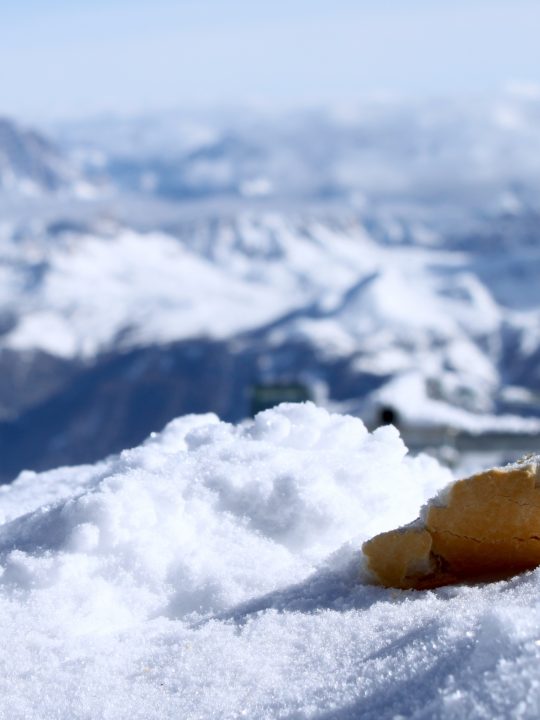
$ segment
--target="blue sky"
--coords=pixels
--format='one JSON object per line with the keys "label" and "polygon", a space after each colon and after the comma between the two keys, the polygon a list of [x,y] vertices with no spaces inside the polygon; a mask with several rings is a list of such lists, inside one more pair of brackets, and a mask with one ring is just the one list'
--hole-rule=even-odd
{"label": "blue sky", "polygon": [[350,102],[369,94],[387,92],[405,96],[488,93],[512,83],[540,83],[540,52],[537,38],[540,25],[540,0],[288,0],[255,0],[107,0],[46,0],[0,1],[0,113],[32,119],[50,119],[108,112],[126,113],[174,107],[209,105],[237,105],[254,102],[278,106]]}

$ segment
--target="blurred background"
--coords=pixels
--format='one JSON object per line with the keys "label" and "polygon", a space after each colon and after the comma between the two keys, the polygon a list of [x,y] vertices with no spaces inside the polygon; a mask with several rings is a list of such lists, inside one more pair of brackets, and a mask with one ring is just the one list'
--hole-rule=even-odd
{"label": "blurred background", "polygon": [[397,426],[412,451],[426,450],[461,471],[540,449],[540,49],[540,5],[534,0],[377,0],[276,0],[267,4],[238,0],[94,0],[92,4],[76,0],[24,1],[2,4],[0,33],[0,481],[7,482],[23,470],[93,461],[136,444],[180,414],[212,412],[235,422],[282,401],[313,400],[329,409],[359,415],[370,428],[389,421]]}

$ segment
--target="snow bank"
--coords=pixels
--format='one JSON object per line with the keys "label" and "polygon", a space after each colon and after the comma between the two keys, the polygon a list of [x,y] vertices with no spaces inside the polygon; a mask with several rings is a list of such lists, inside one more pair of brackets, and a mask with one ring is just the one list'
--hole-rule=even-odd
{"label": "snow bank", "polygon": [[389,591],[363,584],[359,546],[368,536],[415,518],[420,505],[449,481],[449,473],[427,458],[409,459],[397,432],[389,426],[368,434],[360,420],[332,414],[308,404],[288,405],[260,414],[255,421],[233,427],[212,416],[182,417],[140,446],[93,466],[61,469],[42,474],[24,473],[0,494],[0,633],[0,718],[134,718],[415,717],[495,717],[521,706],[520,717],[535,717],[540,704],[537,633],[537,575],[484,587],[455,588],[420,594]]}

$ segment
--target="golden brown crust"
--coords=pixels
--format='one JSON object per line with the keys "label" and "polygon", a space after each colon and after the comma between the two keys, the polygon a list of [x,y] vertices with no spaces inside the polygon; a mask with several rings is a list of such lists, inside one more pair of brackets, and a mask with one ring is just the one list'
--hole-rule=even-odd
{"label": "golden brown crust", "polygon": [[424,524],[418,523],[405,528],[384,533],[364,543],[363,550],[368,559],[368,565],[381,583],[390,587],[424,589],[466,580],[506,577],[540,565],[540,489],[536,485],[537,474],[535,465],[490,470],[454,484],[447,495],[445,506],[429,505]]}

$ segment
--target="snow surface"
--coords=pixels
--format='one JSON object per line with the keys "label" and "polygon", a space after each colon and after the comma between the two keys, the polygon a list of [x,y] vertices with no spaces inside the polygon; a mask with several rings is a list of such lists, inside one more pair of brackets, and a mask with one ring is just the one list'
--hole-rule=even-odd
{"label": "snow surface", "polygon": [[461,586],[429,592],[395,591],[369,585],[359,547],[368,536],[414,519],[420,506],[451,479],[449,472],[427,457],[410,458],[395,428],[386,427],[369,434],[360,420],[307,405],[282,405],[236,427],[209,416],[179,417],[143,445],[89,467],[63,468],[41,474],[27,472],[1,490],[0,663],[0,717],[72,720],[76,718],[390,718],[454,718],[537,717],[540,709],[538,572],[486,586]]}

